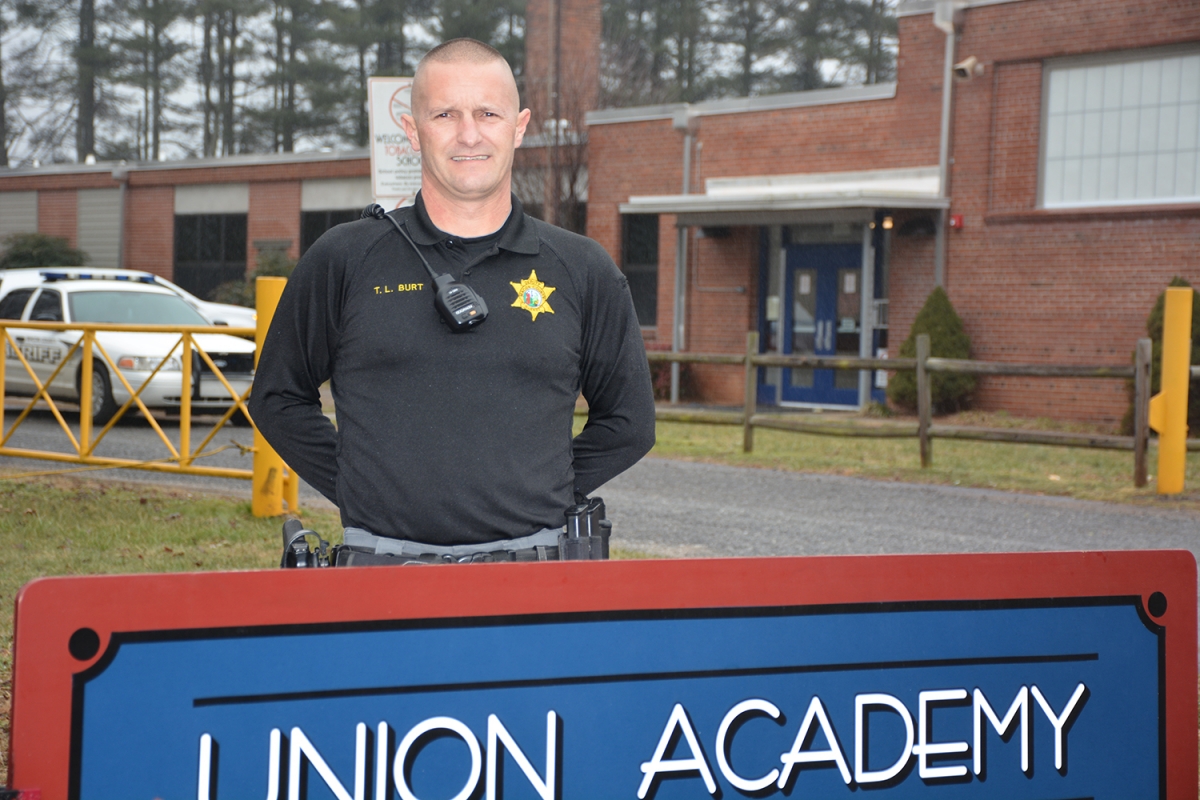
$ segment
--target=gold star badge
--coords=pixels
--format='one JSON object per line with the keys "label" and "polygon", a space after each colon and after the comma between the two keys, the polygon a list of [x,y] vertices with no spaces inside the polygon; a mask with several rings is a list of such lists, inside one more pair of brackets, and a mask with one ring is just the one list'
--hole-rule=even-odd
{"label": "gold star badge", "polygon": [[548,303],[548,297],[555,291],[555,287],[548,287],[536,277],[536,271],[531,271],[530,276],[520,282],[510,282],[517,294],[516,300],[512,303],[512,307],[523,308],[531,313],[531,319],[536,319],[539,313],[544,312],[554,314],[553,310]]}

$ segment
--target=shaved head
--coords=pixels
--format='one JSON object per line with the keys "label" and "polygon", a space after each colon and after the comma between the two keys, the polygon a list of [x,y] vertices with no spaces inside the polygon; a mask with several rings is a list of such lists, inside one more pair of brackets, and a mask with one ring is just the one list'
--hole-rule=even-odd
{"label": "shaved head", "polygon": [[421,60],[413,80],[410,113],[402,115],[401,122],[414,151],[420,153],[422,177],[421,195],[430,218],[441,230],[464,237],[480,236],[499,230],[511,212],[511,180],[515,151],[520,146],[532,112],[520,109],[518,89],[510,66],[496,50],[481,42],[469,39],[454,39],[433,49]]}
{"label": "shaved head", "polygon": [[[427,67],[431,64],[446,64],[457,63],[481,65],[497,62],[502,63],[511,77],[512,73],[511,67],[500,52],[486,43],[471,38],[458,38],[441,43],[429,51],[418,63],[411,90],[411,107],[416,111],[421,108],[424,101]],[[519,108],[519,97],[514,77],[512,83],[512,98],[514,107]]]}

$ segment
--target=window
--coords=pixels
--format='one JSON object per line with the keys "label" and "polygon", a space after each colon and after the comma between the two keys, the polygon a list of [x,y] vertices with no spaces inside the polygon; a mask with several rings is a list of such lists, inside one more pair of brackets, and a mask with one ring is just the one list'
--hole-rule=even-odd
{"label": "window", "polygon": [[43,289],[35,301],[34,306],[30,314],[30,321],[61,322],[63,318],[61,295],[57,290]]}
{"label": "window", "polygon": [[73,321],[92,323],[191,325],[205,325],[210,324],[179,296],[165,293],[106,291],[85,291],[70,293],[69,300]]}
{"label": "window", "polygon": [[658,256],[659,222],[658,215],[642,214],[631,214],[622,216],[622,268],[627,278],[639,324],[644,327],[656,326],[657,320]]}
{"label": "window", "polygon": [[25,307],[35,290],[31,288],[29,289],[18,289],[13,291],[0,300],[0,319],[7,319],[20,320]]}
{"label": "window", "polygon": [[209,298],[218,285],[229,281],[242,280],[246,276],[247,231],[247,214],[192,214],[175,216],[175,263],[174,282],[202,298]]}
{"label": "window", "polygon": [[362,209],[352,209],[350,210],[337,210],[307,211],[302,213],[301,226],[301,247],[300,252],[302,256],[315,243],[318,238],[328,230],[337,225],[359,219],[362,213]]}
{"label": "window", "polygon": [[1046,208],[1200,201],[1200,52],[1177,52],[1155,56],[1111,57],[1104,62],[1076,60],[1047,66],[1044,91],[1044,124],[1041,202]]}

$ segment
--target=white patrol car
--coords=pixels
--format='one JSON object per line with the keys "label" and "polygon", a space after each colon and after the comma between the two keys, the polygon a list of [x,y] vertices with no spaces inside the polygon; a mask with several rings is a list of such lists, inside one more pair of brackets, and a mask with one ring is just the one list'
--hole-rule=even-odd
{"label": "white patrol car", "polygon": [[65,266],[66,267],[20,268],[0,271],[0,297],[19,288],[37,287],[48,277],[58,280],[68,279],[137,281],[161,286],[177,294],[214,325],[251,328],[256,326],[257,315],[254,309],[236,305],[202,300],[179,286],[159,276],[144,271],[98,267]]}
{"label": "white patrol car", "polygon": [[[0,320],[133,324],[204,325],[212,324],[175,293],[150,281],[71,278],[60,279],[51,275],[37,286],[16,288],[0,296]],[[176,333],[97,332],[97,340],[136,391],[180,339]],[[12,325],[8,331],[44,386],[80,336],[82,332],[33,330]],[[210,356],[235,391],[244,393],[253,380],[254,342],[224,334],[197,334],[194,342]],[[92,415],[96,424],[105,424],[130,396],[119,379],[112,375],[97,350],[94,358]],[[180,347],[139,396],[148,407],[178,409],[183,391]],[[234,402],[228,392],[197,353],[193,352],[192,385],[187,389],[193,409],[225,409]],[[78,401],[82,354],[77,351],[50,386],[50,394],[57,398]],[[9,394],[34,395],[37,387],[9,345],[6,349],[5,389]]]}

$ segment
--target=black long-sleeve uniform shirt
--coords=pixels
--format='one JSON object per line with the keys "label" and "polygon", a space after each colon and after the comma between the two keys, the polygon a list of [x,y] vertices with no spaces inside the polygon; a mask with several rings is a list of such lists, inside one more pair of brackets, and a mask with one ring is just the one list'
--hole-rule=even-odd
{"label": "black long-sleeve uniform shirt", "polygon": [[[654,443],[654,405],[644,347],[625,279],[599,244],[526,216],[516,198],[508,221],[494,238],[465,243],[433,226],[418,195],[417,206],[392,212],[437,271],[449,273],[473,287],[485,299],[490,312],[484,323],[464,333],[453,333],[434,310],[431,280],[413,250],[387,220],[365,219],[337,226],[320,238],[301,259],[286,287],[263,346],[249,407],[256,423],[272,446],[299,475],[339,506],[343,524],[386,536],[437,544],[469,544],[515,538],[562,525],[564,508],[640,460]],[[322,413],[318,388],[329,379],[336,404],[337,429]],[[585,429],[572,441],[573,410],[580,391],[590,406]]]}

